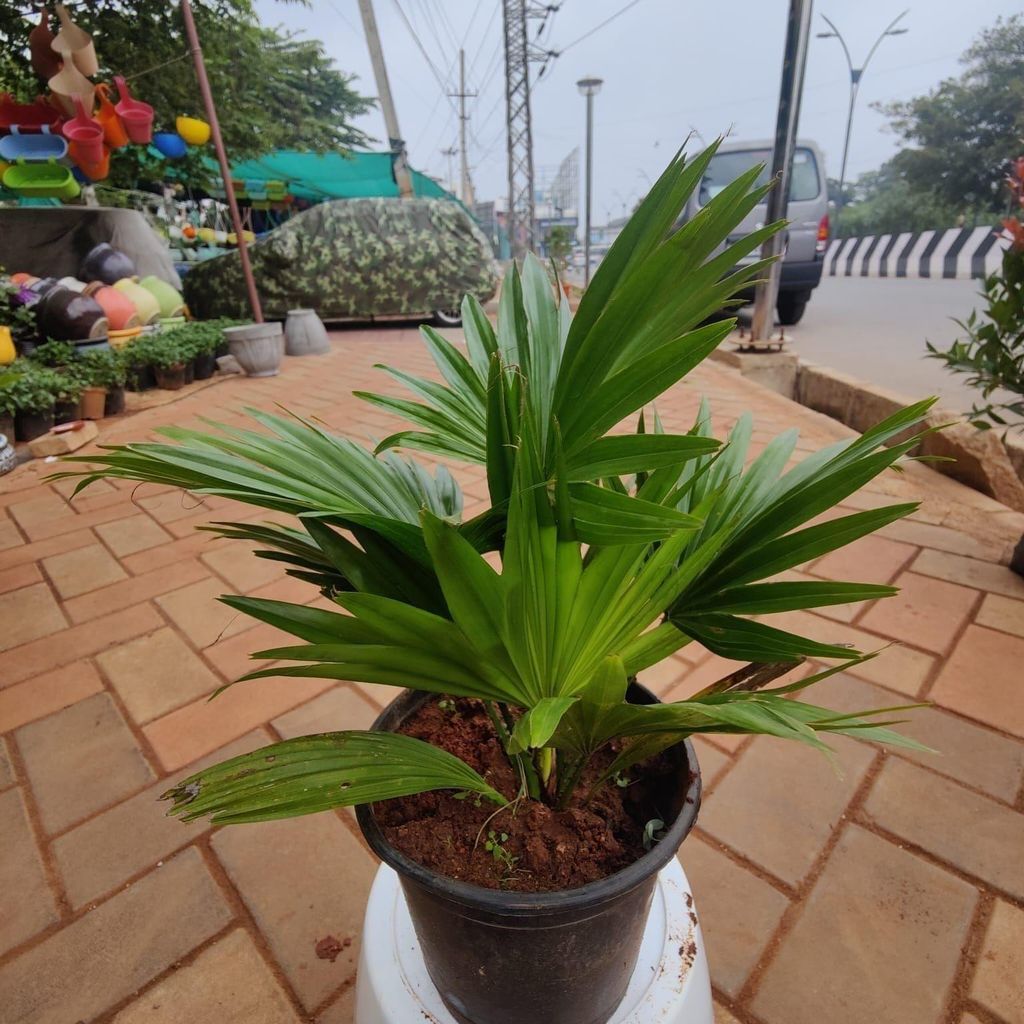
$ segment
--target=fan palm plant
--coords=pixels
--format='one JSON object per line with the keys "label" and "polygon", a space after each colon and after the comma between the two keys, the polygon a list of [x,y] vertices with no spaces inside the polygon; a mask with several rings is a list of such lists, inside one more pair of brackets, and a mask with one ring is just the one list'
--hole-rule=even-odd
{"label": "fan palm plant", "polygon": [[[794,635],[759,621],[763,614],[886,597],[894,588],[858,583],[770,581],[770,577],[849,543],[913,511],[907,503],[808,524],[911,452],[917,438],[898,440],[928,411],[928,401],[904,410],[869,431],[792,464],[796,433],[780,435],[748,464],[750,417],[741,418],[724,444],[714,438],[706,404],[687,434],[668,433],[643,410],[707,356],[734,325],[706,321],[765,269],[763,260],[745,261],[781,224],[770,224],[729,245],[724,242],[763,197],[756,167],[719,193],[680,229],[673,227],[714,152],[714,146],[690,162],[677,155],[614,244],[573,316],[541,263],[532,256],[504,278],[496,329],[471,296],[463,304],[466,353],[429,328],[421,329],[442,381],[390,371],[415,397],[361,396],[411,424],[370,451],[302,419],[251,411],[260,429],[166,430],[171,442],[116,446],[91,456],[80,487],[103,475],[170,484],[295,515],[295,525],[218,524],[216,533],[252,541],[336,603],[338,611],[248,597],[224,597],[226,604],[295,636],[297,643],[253,654],[276,664],[243,677],[316,677],[393,685],[482,701],[522,785],[522,796],[563,806],[588,797],[580,782],[593,755],[614,743],[615,755],[598,782],[699,732],[763,733],[825,748],[828,733],[913,746],[888,727],[893,709],[843,715],[796,698],[805,687],[872,655]],[[508,799],[461,759],[421,740],[390,733],[346,731],[288,740],[201,771],[167,793],[181,817],[240,822],[279,818],[440,789],[467,791],[503,806]],[[683,701],[639,707],[625,700],[630,680],[692,642],[749,666]],[[444,468],[432,475],[396,448],[485,466],[491,504],[483,514],[463,520],[459,488]],[[835,665],[786,685],[768,685],[808,657]]]}

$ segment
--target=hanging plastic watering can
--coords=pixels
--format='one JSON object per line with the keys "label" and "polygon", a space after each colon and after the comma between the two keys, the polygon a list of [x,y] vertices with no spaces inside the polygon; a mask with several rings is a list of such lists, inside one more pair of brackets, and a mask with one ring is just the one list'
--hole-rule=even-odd
{"label": "hanging plastic watering can", "polygon": [[79,97],[90,112],[93,106],[95,86],[78,69],[70,60],[64,66],[60,72],[48,81],[49,90],[59,102],[68,115],[75,115],[75,99]]}
{"label": "hanging plastic watering can", "polygon": [[163,156],[169,159],[179,159],[185,156],[188,148],[184,139],[175,132],[159,132],[154,134],[152,144]]}
{"label": "hanging plastic watering can", "polygon": [[86,179],[84,183],[92,183],[105,180],[109,175],[111,149],[101,144],[102,155],[98,161],[92,161],[83,156],[78,149],[78,143],[72,143],[69,148],[71,157],[76,165],[77,177]]}
{"label": "hanging plastic watering can", "polygon": [[7,168],[3,176],[3,187],[27,197],[45,198],[74,199],[80,194],[80,187],[68,168],[53,161],[30,163],[19,161]]}
{"label": "hanging plastic watering can", "polygon": [[204,146],[209,140],[211,135],[211,126],[206,122],[200,119],[186,116],[178,116],[175,126],[178,133],[189,146]]}
{"label": "hanging plastic watering can", "polygon": [[96,75],[99,68],[92,37],[74,23],[64,5],[58,3],[55,9],[61,24],[61,29],[53,40],[52,47],[63,59],[65,67],[73,63],[84,76]]}
{"label": "hanging plastic watering can", "polygon": [[109,87],[105,84],[96,85],[95,91],[99,105],[96,115],[96,119],[103,129],[105,143],[112,149],[123,148],[129,141],[127,132],[109,96]]}
{"label": "hanging plastic watering can", "polygon": [[74,145],[76,163],[98,164],[103,158],[103,130],[99,123],[86,113],[86,109],[79,98],[75,97],[75,104],[77,112],[75,117],[65,123],[62,130],[65,137]]}
{"label": "hanging plastic watering can", "polygon": [[52,48],[54,36],[49,27],[49,13],[45,6],[40,9],[40,21],[32,30],[29,35],[29,43],[32,67],[40,79],[47,80],[60,72],[62,65],[62,60]]}
{"label": "hanging plastic watering can", "polygon": [[67,142],[61,137],[50,132],[48,126],[44,126],[39,134],[22,134],[19,126],[12,126],[10,135],[0,139],[0,158],[12,162],[22,159],[31,161],[60,160],[67,154]]}
{"label": "hanging plastic watering can", "polygon": [[152,141],[152,128],[154,117],[154,108],[147,103],[137,100],[132,97],[125,80],[122,76],[114,76],[119,94],[119,101],[114,108],[121,119],[130,141],[137,143],[148,143]]}

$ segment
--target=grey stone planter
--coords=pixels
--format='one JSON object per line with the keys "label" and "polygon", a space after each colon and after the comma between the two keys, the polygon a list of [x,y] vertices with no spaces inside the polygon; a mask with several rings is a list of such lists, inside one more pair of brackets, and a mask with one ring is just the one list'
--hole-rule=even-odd
{"label": "grey stone planter", "polygon": [[295,309],[288,312],[285,325],[286,353],[291,356],[298,356],[324,354],[330,351],[330,344],[325,326],[313,309]]}
{"label": "grey stone planter", "polygon": [[264,323],[228,328],[223,332],[228,345],[229,351],[247,375],[255,377],[273,376],[277,374],[284,351],[284,337],[280,323]]}

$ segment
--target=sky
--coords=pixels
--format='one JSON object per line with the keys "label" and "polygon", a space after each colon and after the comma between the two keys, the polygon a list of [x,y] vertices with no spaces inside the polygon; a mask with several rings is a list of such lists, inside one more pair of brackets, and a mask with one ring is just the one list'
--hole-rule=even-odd
{"label": "sky", "polygon": [[[541,64],[532,65],[532,116],[536,178],[552,175],[563,157],[585,141],[585,101],[574,84],[582,77],[599,76],[605,83],[595,101],[593,219],[599,224],[630,210],[691,130],[707,141],[729,131],[734,139],[767,138],[773,134],[789,0],[630,0],[560,0],[560,9],[546,20],[538,46],[560,52],[537,79]],[[469,163],[478,201],[506,195],[504,71],[500,0],[373,0],[400,127],[413,166],[447,182],[448,158],[441,151],[458,143],[457,101],[444,95],[458,90],[458,48],[465,47],[469,109]],[[902,144],[870,104],[919,96],[960,70],[959,56],[981,29],[1020,10],[1020,0],[917,0],[901,23],[909,32],[884,39],[863,76],[854,121],[847,178],[878,167]],[[372,97],[376,91],[356,0],[314,0],[306,7],[269,0],[256,0],[261,20],[319,40],[341,70],[356,75],[355,89]],[[849,72],[838,40],[811,37],[799,134],[823,147],[829,176],[838,177],[849,96]],[[906,0],[817,0],[812,31],[828,30],[820,15],[827,15],[841,30],[857,66],[887,24],[908,6]],[[379,141],[387,136],[377,107],[356,123]],[[619,16],[581,41],[577,40],[626,7]],[[451,161],[458,180],[458,159]]]}

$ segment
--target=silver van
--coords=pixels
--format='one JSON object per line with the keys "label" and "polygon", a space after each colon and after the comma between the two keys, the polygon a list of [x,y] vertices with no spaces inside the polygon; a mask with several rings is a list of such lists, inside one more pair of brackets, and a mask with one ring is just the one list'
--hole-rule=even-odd
{"label": "silver van", "polygon": [[[823,156],[819,147],[811,141],[799,139],[794,154],[787,218],[790,222],[786,234],[777,307],[778,320],[785,325],[795,324],[801,319],[812,292],[820,280],[829,237],[828,195]],[[688,220],[715,195],[741,174],[760,162],[766,166],[757,183],[762,184],[768,180],[773,144],[770,140],[728,141],[722,144],[711,161],[698,189],[690,199],[683,217]],[[767,204],[761,204],[752,211],[726,242],[731,243],[765,223]],[[748,302],[753,300],[753,288],[740,296]]]}

